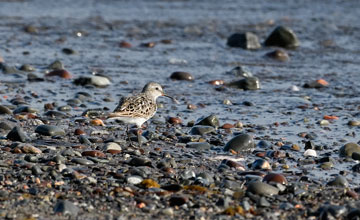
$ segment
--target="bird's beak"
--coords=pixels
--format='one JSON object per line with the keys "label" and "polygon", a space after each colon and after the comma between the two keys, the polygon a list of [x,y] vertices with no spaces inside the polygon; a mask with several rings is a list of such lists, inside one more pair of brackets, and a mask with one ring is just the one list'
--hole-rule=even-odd
{"label": "bird's beak", "polygon": [[162,96],[167,97],[173,100],[173,102],[177,103],[175,104],[180,104],[176,99],[164,93],[163,92]]}

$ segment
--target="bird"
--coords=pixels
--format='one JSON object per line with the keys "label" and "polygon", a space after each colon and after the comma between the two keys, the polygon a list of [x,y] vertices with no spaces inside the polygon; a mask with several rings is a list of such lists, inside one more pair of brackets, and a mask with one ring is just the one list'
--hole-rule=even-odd
{"label": "bird", "polygon": [[141,147],[142,143],[141,137],[142,131],[141,129],[143,124],[155,115],[157,110],[157,106],[156,102],[158,97],[162,96],[167,97],[171,99],[178,104],[178,101],[174,98],[164,93],[162,86],[158,83],[154,82],[149,82],[143,87],[142,92],[132,96],[126,97],[122,97],[113,112],[108,115],[108,118],[115,119],[116,121],[120,121],[126,124],[135,124],[137,128],[137,137],[139,146]]}

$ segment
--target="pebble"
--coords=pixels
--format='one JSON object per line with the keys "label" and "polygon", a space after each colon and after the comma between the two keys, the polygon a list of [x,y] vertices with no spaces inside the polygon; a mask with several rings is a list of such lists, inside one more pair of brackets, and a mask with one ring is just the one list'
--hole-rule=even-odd
{"label": "pebble", "polygon": [[22,71],[28,72],[32,72],[35,71],[35,68],[32,66],[28,64],[23,64],[19,69]]}
{"label": "pebble", "polygon": [[108,142],[110,143],[106,143],[104,147],[104,151],[109,152],[107,151],[114,150],[121,151],[122,149],[120,145],[114,142]]}
{"label": "pebble", "polygon": [[181,206],[188,202],[188,198],[184,195],[174,195],[170,197],[169,202],[170,206]]}
{"label": "pebble", "polygon": [[72,55],[77,54],[77,51],[73,50],[75,49],[68,48],[64,48],[63,47],[62,52],[68,55]]}
{"label": "pebble", "polygon": [[343,157],[351,157],[354,152],[359,153],[360,153],[360,146],[358,144],[354,143],[348,143],[346,144],[340,148],[339,153],[340,156]]}
{"label": "pebble", "polygon": [[256,90],[260,89],[260,82],[258,78],[256,77],[248,77],[243,79],[235,81],[229,83],[228,86],[240,89],[247,90]]}
{"label": "pebble", "polygon": [[336,176],[335,179],[332,180],[327,183],[327,185],[331,186],[344,187],[348,187],[349,185],[349,184],[345,177],[341,176]]}
{"label": "pebble", "polygon": [[244,32],[246,33],[236,33],[231,35],[227,40],[227,45],[231,47],[239,47],[245,49],[257,49],[261,48],[261,46],[259,42],[258,36],[253,33],[249,32]]}
{"label": "pebble", "polygon": [[10,140],[15,141],[25,142],[29,139],[21,127],[17,126],[16,126],[7,134],[7,138]]}
{"label": "pebble", "polygon": [[360,126],[360,121],[358,120],[350,120],[349,122],[348,120],[348,125],[351,126]]}
{"label": "pebble", "polygon": [[63,136],[65,135],[65,131],[57,126],[51,125],[40,125],[36,127],[35,132],[41,134],[41,135],[50,136]]}
{"label": "pebble", "polygon": [[191,128],[193,129],[190,130],[190,134],[195,135],[204,135],[215,131],[215,128],[211,126],[201,125],[197,125]]}
{"label": "pebble", "polygon": [[267,160],[263,159],[258,159],[254,161],[251,166],[251,169],[255,170],[258,169],[262,169],[269,170],[271,169],[271,165],[270,164]]}
{"label": "pebble", "polygon": [[110,80],[106,77],[100,76],[93,76],[89,77],[91,78],[91,84],[98,87],[105,87],[110,85],[111,84]]}
{"label": "pebble", "polygon": [[247,188],[247,192],[250,192],[257,195],[264,196],[269,196],[276,195],[279,193],[279,189],[273,186],[266,183],[265,183],[258,181],[254,181],[249,183]]}
{"label": "pebble", "polygon": [[263,179],[263,181],[268,183],[272,182],[279,183],[285,185],[289,184],[288,183],[288,182],[284,175],[276,173],[270,173],[266,175]]}
{"label": "pebble", "polygon": [[56,70],[60,70],[64,69],[64,65],[63,64],[60,60],[55,60],[54,62],[50,64],[47,68],[49,69]]}
{"label": "pebble", "polygon": [[225,151],[229,151],[232,150],[237,152],[246,151],[252,150],[255,146],[255,144],[252,137],[250,135],[246,134],[239,134],[233,138],[228,142],[226,144],[223,150]]}
{"label": "pebble", "polygon": [[178,80],[193,81],[194,79],[193,75],[187,72],[183,72],[177,71],[179,72],[173,72],[170,77],[173,80]]}
{"label": "pebble", "polygon": [[29,144],[26,144],[21,147],[22,152],[26,153],[35,154],[41,154],[42,152],[41,150]]}
{"label": "pebble", "polygon": [[186,148],[195,149],[199,151],[209,150],[211,147],[211,145],[209,143],[205,142],[190,142],[186,144]]}
{"label": "pebble", "polygon": [[13,112],[13,114],[17,114],[25,112],[28,113],[37,113],[40,111],[36,109],[29,106],[19,106],[21,107],[17,107]]}
{"label": "pebble", "polygon": [[196,123],[194,124],[196,125],[200,125],[211,126],[217,129],[220,125],[219,119],[218,119],[216,115],[208,115],[210,116],[203,117],[198,119]]}
{"label": "pebble", "polygon": [[129,162],[128,164],[132,166],[152,166],[151,160],[147,159],[148,158],[133,157]]}
{"label": "pebble", "polygon": [[90,150],[82,152],[82,156],[98,157],[102,157],[100,158],[106,157],[106,155],[100,151],[94,150]]}
{"label": "pebble", "polygon": [[65,216],[77,216],[80,210],[78,207],[71,202],[67,200],[58,200],[55,205],[53,210],[55,214],[60,213]]}
{"label": "pebble", "polygon": [[9,108],[3,105],[0,105],[0,115],[3,114],[7,114],[12,115],[13,113]]}
{"label": "pebble", "polygon": [[140,184],[143,180],[144,179],[140,176],[133,175],[126,178],[127,183],[135,185]]}
{"label": "pebble", "polygon": [[289,60],[290,59],[288,53],[283,50],[282,50],[276,49],[278,50],[275,50],[266,54],[266,56],[273,59],[278,61],[285,62]]}
{"label": "pebble", "polygon": [[247,68],[243,66],[237,66],[235,67],[229,71],[227,71],[227,74],[234,76],[246,78],[251,77],[253,77],[253,75],[248,68]]}
{"label": "pebble", "polygon": [[90,160],[85,159],[81,158],[74,158],[70,161],[77,164],[86,165],[91,165],[95,163]]}
{"label": "pebble", "polygon": [[304,153],[304,157],[305,156],[317,157],[317,154],[315,150],[311,149],[307,149]]}
{"label": "pebble", "polygon": [[264,43],[267,46],[277,46],[285,48],[295,48],[299,46],[301,44],[300,43],[295,33],[289,28],[282,26],[277,26],[273,31],[267,38]]}
{"label": "pebble", "polygon": [[63,69],[56,69],[52,71],[45,75],[47,77],[51,77],[55,76],[66,79],[71,79],[72,77],[72,75],[67,70]]}

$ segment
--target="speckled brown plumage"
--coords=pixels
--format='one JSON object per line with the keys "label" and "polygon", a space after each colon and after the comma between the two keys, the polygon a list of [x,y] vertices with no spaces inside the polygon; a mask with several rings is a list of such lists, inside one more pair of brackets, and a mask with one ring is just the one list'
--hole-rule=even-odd
{"label": "speckled brown plumage", "polygon": [[155,112],[156,114],[157,108],[156,101],[154,100],[145,93],[141,93],[136,96],[128,97],[123,97],[120,101],[118,105],[115,109],[114,112],[117,116],[130,117],[139,117],[147,119],[149,119],[154,116]]}

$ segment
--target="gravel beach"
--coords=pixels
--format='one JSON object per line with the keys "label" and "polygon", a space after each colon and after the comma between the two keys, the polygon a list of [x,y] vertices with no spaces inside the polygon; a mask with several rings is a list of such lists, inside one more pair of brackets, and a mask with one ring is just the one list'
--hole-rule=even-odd
{"label": "gravel beach", "polygon": [[[0,0],[0,219],[203,219],[360,219],[360,164],[360,140],[357,135],[360,130],[360,36],[359,14],[360,4],[357,0],[273,1],[258,0],[246,2],[233,0],[221,1],[153,0],[117,1],[80,0],[76,1]],[[157,103],[157,114],[142,127],[142,147],[138,146],[137,129],[107,118],[118,104],[120,99],[140,92],[145,84],[152,81],[159,83],[167,94],[177,99],[179,103],[160,97]]]}

